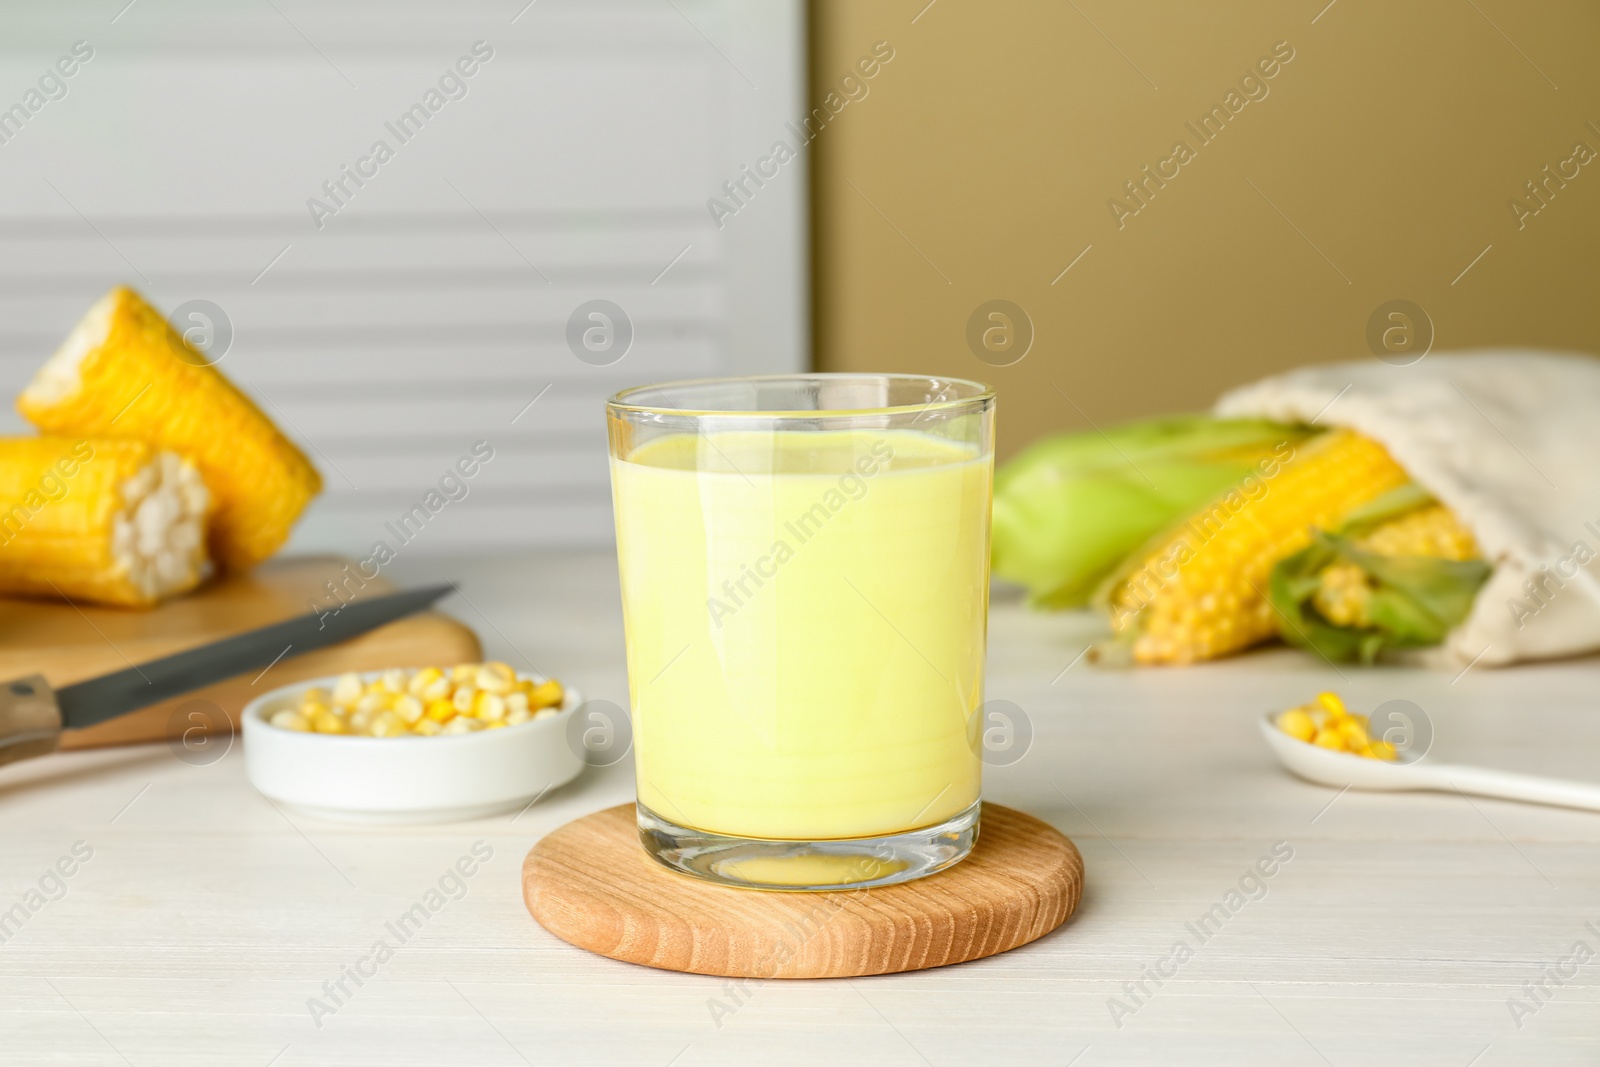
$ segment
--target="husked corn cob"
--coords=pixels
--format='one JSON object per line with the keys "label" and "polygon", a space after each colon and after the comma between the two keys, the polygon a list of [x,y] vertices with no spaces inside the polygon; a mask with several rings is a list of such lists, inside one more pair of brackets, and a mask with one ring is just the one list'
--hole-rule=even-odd
{"label": "husked corn cob", "polygon": [[293,523],[321,487],[321,479],[303,454],[274,427],[261,411],[166,323],[162,315],[129,289],[117,288],[97,303],[38,372],[17,401],[18,410],[45,434],[136,439],[182,454],[197,465],[216,502],[210,530],[211,552],[229,568],[246,568],[270,556],[286,539]]}
{"label": "husked corn cob", "polygon": [[[1449,509],[1439,504],[1431,504],[1401,515],[1374,528],[1364,536],[1354,539],[1355,547],[1383,556],[1418,556],[1461,561],[1480,558],[1479,549],[1470,531],[1460,523]],[[1320,586],[1311,599],[1318,612],[1335,626],[1364,627],[1372,624],[1368,609],[1375,586],[1371,577],[1358,564],[1341,560],[1330,564],[1320,575]]]}
{"label": "husked corn cob", "polygon": [[1352,509],[1406,482],[1408,477],[1378,442],[1341,428],[1306,443],[1271,476],[1226,495],[1185,522],[1112,588],[1109,600],[1113,630],[1131,639],[1132,658],[1140,664],[1189,663],[1238,651],[1277,634],[1277,622],[1265,594],[1273,564],[1310,543],[1312,527],[1330,528]]}
{"label": "husked corn cob", "polygon": [[0,439],[0,592],[66,597],[127,606],[145,606],[194,587],[206,574],[205,525],[209,493],[193,464],[139,441],[37,437]]}

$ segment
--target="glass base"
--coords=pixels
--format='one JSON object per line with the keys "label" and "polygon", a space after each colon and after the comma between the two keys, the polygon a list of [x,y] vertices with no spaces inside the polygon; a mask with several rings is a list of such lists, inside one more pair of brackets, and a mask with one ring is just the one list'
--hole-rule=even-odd
{"label": "glass base", "polygon": [[860,838],[811,841],[760,839],[729,836],[678,826],[638,803],[637,820],[642,845],[649,855],[671,869],[726,886],[779,891],[820,891],[868,888],[905,882],[947,869],[968,856],[979,837],[981,800],[943,823],[891,835]]}

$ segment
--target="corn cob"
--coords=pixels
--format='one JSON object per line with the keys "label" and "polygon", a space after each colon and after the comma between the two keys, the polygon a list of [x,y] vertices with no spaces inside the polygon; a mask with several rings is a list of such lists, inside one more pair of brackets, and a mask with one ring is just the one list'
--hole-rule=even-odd
{"label": "corn cob", "polygon": [[[1461,561],[1479,559],[1480,554],[1472,534],[1443,505],[1431,504],[1403,514],[1374,528],[1366,535],[1353,540],[1354,547],[1383,556],[1418,556]],[[1311,599],[1318,612],[1332,624],[1347,627],[1366,627],[1372,624],[1368,609],[1375,585],[1370,575],[1356,563],[1340,560],[1329,565],[1320,575],[1320,586]]]}
{"label": "corn cob", "polygon": [[1329,528],[1357,506],[1407,482],[1407,475],[1377,442],[1346,430],[1334,430],[1303,445],[1271,475],[1229,492],[1164,537],[1154,551],[1140,556],[1134,569],[1112,586],[1108,599],[1113,629],[1130,644],[1133,661],[1143,664],[1187,663],[1229,654],[1276,635],[1277,621],[1265,594],[1273,564],[1309,544],[1313,527]]}
{"label": "corn cob", "polygon": [[260,410],[167,324],[162,315],[131,290],[118,287],[97,303],[17,399],[18,410],[45,434],[138,439],[182,454],[196,464],[216,502],[210,530],[211,552],[224,566],[242,570],[268,557],[286,540],[292,525],[321,486],[321,479],[303,454],[276,429]]}
{"label": "corn cob", "polygon": [[138,441],[39,437],[0,439],[0,592],[63,597],[127,606],[148,606],[165,597],[194,588],[206,573],[205,528],[208,494],[200,474],[191,463]]}

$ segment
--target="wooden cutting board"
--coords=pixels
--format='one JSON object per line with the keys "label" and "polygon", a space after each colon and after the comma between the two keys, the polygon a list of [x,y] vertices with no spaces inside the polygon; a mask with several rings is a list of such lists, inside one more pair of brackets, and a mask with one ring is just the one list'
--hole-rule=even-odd
{"label": "wooden cutting board", "polygon": [[[347,560],[331,556],[273,560],[248,573],[221,577],[189,595],[144,611],[45,601],[0,598],[0,680],[39,672],[56,687],[107,673],[309,612],[312,604],[333,605],[325,583],[344,578]],[[335,646],[282,660],[264,673],[254,671],[83,730],[66,730],[60,747],[65,750],[157,741],[182,732],[186,722],[173,711],[198,700],[214,704],[227,720],[208,724],[218,732],[236,728],[240,711],[254,697],[288,683],[344,672],[474,661],[482,657],[478,638],[467,626],[442,614],[427,612],[402,619]],[[359,595],[376,595],[396,590],[382,577],[367,582]]]}
{"label": "wooden cutting board", "polygon": [[646,855],[641,846],[632,803],[607,809],[571,822],[541,839],[523,863],[523,895],[530,912],[547,930],[571,944],[614,959],[663,969],[741,978],[811,978],[874,975],[943,966],[998,954],[1035,940],[1058,928],[1075,910],[1083,887],[1083,861],[1072,842],[1048,824],[1010,808],[984,803],[978,842],[967,859],[940,873],[896,886],[827,892],[772,892],[720,886],[670,870]]}

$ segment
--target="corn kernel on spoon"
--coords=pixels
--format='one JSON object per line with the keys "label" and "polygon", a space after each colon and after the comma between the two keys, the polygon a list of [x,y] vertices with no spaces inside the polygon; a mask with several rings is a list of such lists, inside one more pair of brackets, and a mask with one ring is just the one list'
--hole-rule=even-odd
{"label": "corn kernel on spoon", "polygon": [[1476,766],[1427,762],[1403,757],[1391,762],[1323,748],[1286,733],[1275,724],[1273,712],[1258,721],[1264,737],[1280,763],[1297,776],[1325,786],[1381,791],[1443,791],[1596,811],[1600,811],[1600,784],[1508,772]]}

